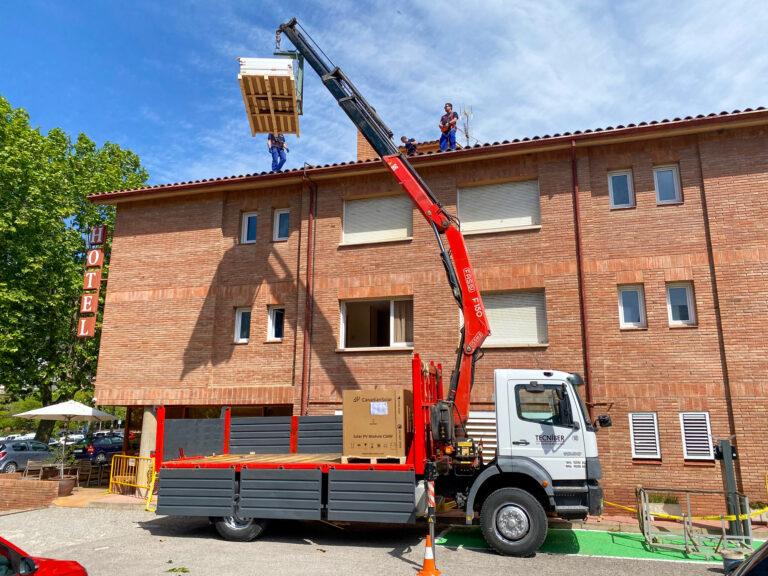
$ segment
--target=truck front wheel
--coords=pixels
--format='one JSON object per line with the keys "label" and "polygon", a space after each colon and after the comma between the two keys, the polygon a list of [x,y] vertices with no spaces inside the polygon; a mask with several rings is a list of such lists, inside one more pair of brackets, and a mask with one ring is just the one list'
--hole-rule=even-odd
{"label": "truck front wheel", "polygon": [[502,488],[490,494],[481,508],[480,519],[481,530],[486,541],[499,554],[523,557],[533,555],[543,543],[546,537],[548,526],[545,512],[539,501],[529,493],[519,488]]}
{"label": "truck front wheel", "polygon": [[226,540],[243,542],[254,540],[262,535],[268,523],[268,520],[249,518],[241,518],[236,515],[234,516],[213,518],[213,523],[218,533]]}

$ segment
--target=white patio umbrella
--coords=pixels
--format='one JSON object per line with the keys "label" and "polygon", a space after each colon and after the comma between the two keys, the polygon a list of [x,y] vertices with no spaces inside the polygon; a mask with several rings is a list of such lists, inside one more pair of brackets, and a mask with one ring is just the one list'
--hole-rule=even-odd
{"label": "white patio umbrella", "polygon": [[[14,415],[18,417],[33,420],[42,420],[65,421],[67,432],[69,428],[70,421],[106,421],[118,419],[115,416],[73,400],[55,404]],[[64,457],[62,457],[60,474],[62,478],[64,474]],[[66,446],[66,436],[64,445]]]}

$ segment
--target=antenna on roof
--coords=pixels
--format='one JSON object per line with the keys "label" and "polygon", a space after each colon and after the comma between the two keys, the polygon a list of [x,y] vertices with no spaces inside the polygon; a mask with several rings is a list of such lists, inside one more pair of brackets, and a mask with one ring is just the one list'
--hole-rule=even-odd
{"label": "antenna on roof", "polygon": [[459,130],[464,135],[466,142],[466,146],[469,147],[470,143],[470,122],[473,116],[472,107],[470,106],[462,105],[461,116],[463,117],[463,121],[462,125]]}

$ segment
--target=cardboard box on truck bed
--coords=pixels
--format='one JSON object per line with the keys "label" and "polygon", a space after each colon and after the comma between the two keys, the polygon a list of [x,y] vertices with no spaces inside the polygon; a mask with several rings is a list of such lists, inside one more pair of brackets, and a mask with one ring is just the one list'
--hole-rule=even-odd
{"label": "cardboard box on truck bed", "polygon": [[413,410],[412,391],[403,389],[391,389],[389,390],[346,390],[343,394],[343,454],[347,457],[397,457],[406,456],[413,433]]}

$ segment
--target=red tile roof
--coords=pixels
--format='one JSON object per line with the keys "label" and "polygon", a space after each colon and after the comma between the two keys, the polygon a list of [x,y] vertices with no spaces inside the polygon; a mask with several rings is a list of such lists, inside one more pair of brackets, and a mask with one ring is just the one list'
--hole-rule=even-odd
{"label": "red tile roof", "polygon": [[[433,157],[443,154],[467,155],[475,153],[483,153],[489,149],[507,150],[523,146],[527,148],[572,141],[580,141],[608,135],[627,135],[667,130],[673,128],[731,122],[741,119],[755,117],[768,117],[768,110],[762,106],[754,109],[750,108],[728,112],[712,113],[707,115],[687,116],[683,118],[664,119],[660,121],[643,122],[570,132],[558,133],[490,143],[478,144],[454,151],[438,151],[420,152],[408,157],[417,163],[424,157]],[[100,192],[89,196],[92,201],[98,202],[116,200],[120,198],[213,186],[221,183],[259,181],[295,177],[304,173],[311,175],[379,163],[379,159],[345,162],[296,168],[280,172],[264,172],[156,185],[133,189]]]}

